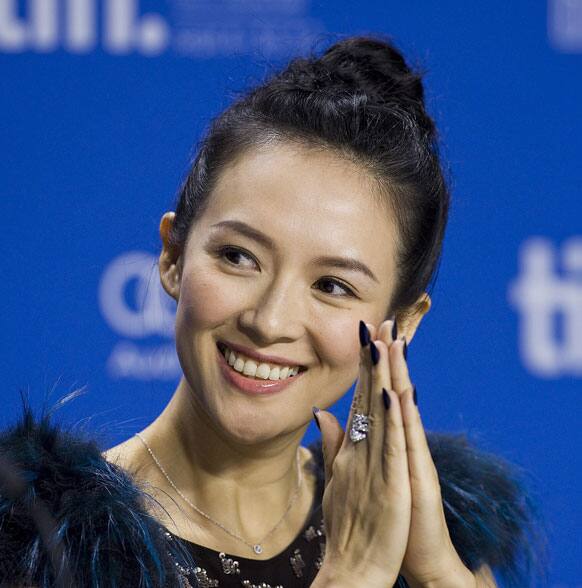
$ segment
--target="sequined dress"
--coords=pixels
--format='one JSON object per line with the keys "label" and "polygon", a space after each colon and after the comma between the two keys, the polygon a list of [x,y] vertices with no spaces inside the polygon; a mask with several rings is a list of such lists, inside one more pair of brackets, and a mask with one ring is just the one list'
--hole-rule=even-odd
{"label": "sequined dress", "polygon": [[201,588],[237,587],[256,588],[282,588],[310,586],[322,564],[325,551],[325,536],[321,505],[324,487],[324,480],[318,476],[315,497],[307,521],[295,539],[280,553],[266,560],[261,560],[229,555],[186,540],[176,536],[166,529],[165,536],[168,541],[181,541],[196,563],[196,568],[185,568],[177,561],[177,566],[182,576],[184,587],[195,586],[197,582]]}

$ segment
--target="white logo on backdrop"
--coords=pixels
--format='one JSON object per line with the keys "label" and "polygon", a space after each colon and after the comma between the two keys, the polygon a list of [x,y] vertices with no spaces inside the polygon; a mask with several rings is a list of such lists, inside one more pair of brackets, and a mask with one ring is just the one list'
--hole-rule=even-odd
{"label": "white logo on backdrop", "polygon": [[29,51],[47,53],[61,49],[71,53],[89,53],[99,48],[109,54],[118,55],[137,53],[147,56],[157,56],[169,50],[190,57],[230,56],[250,52],[272,57],[294,51],[310,48],[317,35],[323,31],[322,25],[307,15],[307,0],[214,0],[210,1],[168,0],[164,3],[167,16],[153,12],[141,13],[140,0],[0,0],[0,51],[14,53]]}
{"label": "white logo on backdrop", "polygon": [[[107,361],[108,374],[113,377],[145,380],[152,379],[174,379],[181,373],[173,341],[175,315],[174,308],[175,303],[164,291],[161,285],[157,268],[157,259],[154,255],[143,252],[127,252],[114,259],[105,269],[100,282],[98,296],[100,309],[103,317],[114,332],[123,337],[114,347]],[[167,340],[161,344],[147,345],[139,344],[135,341],[152,337],[161,337]]]}
{"label": "white logo on backdrop", "polygon": [[520,314],[519,325],[519,345],[523,362],[530,371],[541,377],[549,378],[571,375],[582,378],[582,237],[574,237],[564,243],[558,254],[552,242],[542,238],[531,238],[523,244],[520,253],[520,275],[510,287],[509,298]]}
{"label": "white logo on backdrop", "polygon": [[[0,50],[11,52],[33,51],[38,52],[51,52],[61,48],[72,53],[87,53],[100,46],[107,52],[113,54],[122,54],[137,52],[146,55],[157,55],[166,50],[169,42],[169,27],[161,15],[153,13],[139,15],[138,0],[30,0],[25,3],[25,17],[19,16],[18,0],[0,0]],[[62,10],[63,18],[59,14]]]}
{"label": "white logo on backdrop", "polygon": [[553,46],[559,51],[575,53],[582,52],[582,0],[548,0],[548,36]]}

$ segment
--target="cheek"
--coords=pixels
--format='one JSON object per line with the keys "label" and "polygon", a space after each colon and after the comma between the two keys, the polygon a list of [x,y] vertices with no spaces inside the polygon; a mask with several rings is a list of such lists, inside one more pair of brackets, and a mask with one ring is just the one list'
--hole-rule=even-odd
{"label": "cheek", "polygon": [[181,325],[187,325],[189,329],[196,328],[202,328],[220,323],[227,317],[231,315],[240,303],[240,297],[233,288],[224,288],[224,284],[208,272],[192,270],[182,280],[176,318],[177,331]]}
{"label": "cheek", "polygon": [[347,311],[343,317],[337,310],[332,314],[328,315],[328,320],[319,320],[317,325],[312,332],[317,333],[317,346],[323,366],[320,382],[314,383],[317,394],[317,401],[320,408],[328,407],[342,397],[358,377],[359,369],[360,346],[358,333],[359,319]]}
{"label": "cheek", "polygon": [[339,317],[335,316],[324,324],[322,323],[318,332],[322,335],[322,344],[325,345],[326,362],[335,368],[344,369],[351,369],[359,363],[359,352],[360,348],[359,337],[357,332],[358,322],[350,313],[349,317],[346,313],[346,317]]}

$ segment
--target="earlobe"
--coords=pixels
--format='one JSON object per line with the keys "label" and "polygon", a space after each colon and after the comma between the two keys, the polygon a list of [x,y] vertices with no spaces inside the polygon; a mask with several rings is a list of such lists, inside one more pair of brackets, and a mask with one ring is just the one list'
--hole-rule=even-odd
{"label": "earlobe", "polygon": [[162,252],[159,259],[160,280],[163,287],[167,294],[168,294],[178,302],[180,290],[180,272],[178,264],[170,263]]}
{"label": "earlobe", "polygon": [[423,316],[428,313],[432,305],[432,301],[428,293],[425,292],[419,299],[418,304],[419,304],[421,316]]}
{"label": "earlobe", "polygon": [[173,298],[177,301],[179,297],[181,274],[180,251],[171,241],[171,231],[175,216],[175,212],[166,212],[162,217],[160,224],[160,235],[162,242],[162,250],[159,257],[159,262],[160,280],[165,291]]}

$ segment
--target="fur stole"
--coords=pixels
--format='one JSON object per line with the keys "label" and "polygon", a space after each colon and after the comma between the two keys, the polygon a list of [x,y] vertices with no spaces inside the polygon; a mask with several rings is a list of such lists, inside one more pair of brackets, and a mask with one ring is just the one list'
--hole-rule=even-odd
{"label": "fur stole", "polygon": [[[175,561],[196,567],[180,542],[166,540],[163,529],[143,506],[152,498],[121,468],[106,461],[100,453],[104,450],[92,434],[76,432],[53,421],[51,410],[35,418],[27,400],[23,398],[23,414],[13,426],[0,430],[0,585],[46,587],[58,586],[159,588],[183,586]],[[499,457],[476,448],[461,434],[428,433],[429,446],[439,474],[445,513],[453,544],[467,567],[473,571],[487,563],[505,586],[519,588],[530,586],[544,570],[545,542],[538,510],[525,488],[520,469]],[[324,476],[321,441],[309,445],[314,455],[313,467],[320,477]],[[56,408],[68,401],[68,397],[56,404]],[[403,579],[399,579],[399,586],[405,586]]]}

